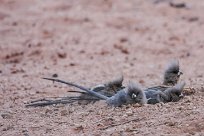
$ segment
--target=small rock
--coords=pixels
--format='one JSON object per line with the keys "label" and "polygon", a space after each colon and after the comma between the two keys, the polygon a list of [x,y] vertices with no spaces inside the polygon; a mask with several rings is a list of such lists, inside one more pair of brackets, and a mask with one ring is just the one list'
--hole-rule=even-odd
{"label": "small rock", "polygon": [[67,110],[63,110],[59,113],[61,113],[61,116],[66,116],[68,114]]}
{"label": "small rock", "polygon": [[135,104],[131,106],[136,107],[140,107],[145,106],[149,106],[149,104],[146,104],[142,105],[138,103],[135,103]]}
{"label": "small rock", "polygon": [[128,49],[123,46],[125,45],[114,44],[114,48],[120,50],[121,52],[121,53],[125,54],[129,54],[129,53]]}
{"label": "small rock", "polygon": [[125,113],[129,116],[132,116],[133,115],[133,111],[131,110],[130,110]]}
{"label": "small rock", "polygon": [[12,114],[10,113],[2,113],[1,116],[3,119],[9,119],[13,118]]}
{"label": "small rock", "polygon": [[45,114],[52,114],[54,112],[50,109],[46,109],[45,112]]}
{"label": "small rock", "polygon": [[12,126],[8,126],[4,128],[3,127],[2,131],[7,131],[13,128]]}
{"label": "small rock", "polygon": [[123,43],[128,41],[128,39],[124,37],[120,39],[120,42]]}
{"label": "small rock", "polygon": [[190,22],[194,22],[199,20],[199,18],[197,17],[191,17],[187,20]]}
{"label": "small rock", "polygon": [[81,125],[83,124],[77,124],[73,125],[75,126],[74,130],[77,131],[81,131],[85,128]]}
{"label": "small rock", "polygon": [[71,63],[68,65],[72,66],[76,66],[76,64],[75,63]]}
{"label": "small rock", "polygon": [[177,108],[180,110],[183,110],[185,108],[182,106]]}
{"label": "small rock", "polygon": [[185,95],[191,95],[195,93],[196,92],[195,88],[190,87],[188,88],[184,88],[183,93]]}
{"label": "small rock", "polygon": [[204,87],[201,87],[200,91],[203,92],[204,92]]}
{"label": "small rock", "polygon": [[56,73],[51,76],[55,78],[58,77],[58,73],[57,75]]}
{"label": "small rock", "polygon": [[85,53],[85,50],[82,50],[78,52],[82,54]]}
{"label": "small rock", "polygon": [[59,58],[66,58],[67,57],[67,53],[63,52],[58,52],[58,54],[57,54]]}
{"label": "small rock", "polygon": [[109,54],[110,52],[106,50],[102,50],[100,53],[100,55],[104,56],[105,55]]}
{"label": "small rock", "polygon": [[17,26],[19,24],[17,22],[13,22],[12,24],[13,26]]}
{"label": "small rock", "polygon": [[184,99],[185,103],[188,103],[192,101],[190,96],[186,96],[182,99]]}
{"label": "small rock", "polygon": [[176,122],[173,122],[172,121],[164,123],[169,126],[175,126],[176,124]]}

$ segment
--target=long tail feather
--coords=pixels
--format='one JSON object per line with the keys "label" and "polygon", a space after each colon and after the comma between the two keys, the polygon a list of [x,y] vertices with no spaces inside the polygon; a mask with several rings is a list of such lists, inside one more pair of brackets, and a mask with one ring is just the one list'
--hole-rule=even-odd
{"label": "long tail feather", "polygon": [[44,79],[53,81],[61,83],[66,84],[70,86],[73,86],[80,89],[85,91],[91,94],[92,95],[104,100],[108,99],[108,97],[104,95],[102,95],[98,93],[91,90],[89,90],[89,89],[84,87],[70,82],[66,82],[62,80],[58,79],[48,78],[42,78]]}
{"label": "long tail feather", "polygon": [[72,91],[67,91],[73,93],[74,93],[87,94],[87,92],[76,91],[74,90]]}
{"label": "long tail feather", "polygon": [[81,98],[80,96],[76,96],[74,97],[65,97],[63,98],[59,97],[62,99],[54,100],[41,99],[33,101],[32,101],[28,104],[26,104],[26,107],[42,107],[55,104],[66,104],[75,102],[84,100],[89,101],[96,101],[100,99],[96,98]]}

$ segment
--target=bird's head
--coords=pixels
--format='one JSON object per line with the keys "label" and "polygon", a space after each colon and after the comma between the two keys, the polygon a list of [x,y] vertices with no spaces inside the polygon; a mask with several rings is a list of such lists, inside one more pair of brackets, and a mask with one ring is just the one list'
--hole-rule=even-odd
{"label": "bird's head", "polygon": [[112,91],[116,92],[122,88],[123,78],[122,74],[121,76],[111,81],[110,81],[104,85],[109,89],[107,90],[114,90]]}
{"label": "bird's head", "polygon": [[127,88],[128,94],[128,95],[132,100],[133,101],[136,103],[143,104],[147,103],[146,97],[145,94],[141,88],[142,87],[138,87],[140,86],[132,82],[130,82]]}
{"label": "bird's head", "polygon": [[173,85],[177,84],[178,81],[181,75],[183,74],[180,70],[179,65],[179,61],[177,60],[172,60],[168,65],[164,73],[164,77],[163,84],[166,85]]}

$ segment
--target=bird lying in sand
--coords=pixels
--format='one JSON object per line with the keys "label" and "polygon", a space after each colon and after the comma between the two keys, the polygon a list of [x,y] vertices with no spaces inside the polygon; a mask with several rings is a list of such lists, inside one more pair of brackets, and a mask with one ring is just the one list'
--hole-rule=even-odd
{"label": "bird lying in sand", "polygon": [[[183,88],[185,85],[185,83],[184,82],[177,84],[179,80],[181,75],[183,74],[180,70],[179,61],[177,60],[173,60],[168,63],[167,67],[164,72],[163,83],[162,85],[161,85],[150,87],[144,90],[146,93],[148,97],[148,102],[146,103],[153,104],[157,103],[161,100],[157,99],[156,101],[156,95],[160,94],[158,95],[165,97],[164,93],[170,94],[166,91],[170,88],[175,88],[175,86],[181,86],[180,89],[181,90],[177,92],[181,93],[179,94],[179,98],[177,95],[175,95],[171,96],[172,97],[171,100],[174,101],[176,100],[174,99],[182,98],[183,94],[182,93]],[[167,102],[166,101],[165,99],[163,102]],[[150,97],[152,98],[154,99],[150,99]],[[168,102],[169,102],[169,100],[167,101]]]}
{"label": "bird lying in sand", "polygon": [[[109,103],[110,103],[112,99],[113,103],[122,103],[123,99],[124,99],[123,96],[127,98],[126,101],[131,101],[127,104],[133,103],[146,104],[144,103],[151,104],[155,104],[161,102],[165,103],[168,102],[175,102],[181,99],[183,95],[182,96],[182,91],[185,85],[185,82],[182,82],[175,85],[176,86],[169,87],[164,90],[160,90],[159,88],[155,89],[156,88],[153,89],[149,88],[144,90],[144,91],[137,85],[131,82],[128,86],[117,91],[117,93],[111,96],[107,96],[101,93],[102,92],[97,92],[91,89],[90,90],[86,88],[73,83],[63,81],[58,79],[48,78],[44,78],[44,79],[58,82],[62,83],[79,88],[80,89],[87,92],[87,96],[89,97],[84,97],[78,96],[79,99],[76,100],[79,100],[85,98],[90,98],[90,100],[105,100]],[[124,92],[131,94],[126,96],[135,96],[135,101],[133,101],[131,99],[131,97],[126,97]],[[121,104],[111,104],[115,106]],[[133,92],[131,93],[128,92]]]}
{"label": "bird lying in sand", "polygon": [[149,88],[144,91],[145,93],[145,95],[147,99],[147,104],[154,104],[162,102],[164,103],[171,102],[176,102],[180,100],[183,96],[182,92],[184,88],[185,84],[185,82],[180,82],[182,83],[177,83],[175,86],[169,87],[164,90],[163,90],[165,88],[162,88],[162,89],[161,91],[158,87],[157,89],[153,88],[154,89]]}
{"label": "bird lying in sand", "polygon": [[[172,60],[168,65],[164,73],[164,75],[163,84],[159,86],[156,86],[145,89],[143,92],[141,88],[139,88],[137,84],[132,83],[125,87],[122,84],[123,80],[123,76],[120,77],[106,83],[102,84],[100,84],[91,88],[87,88],[70,82],[66,82],[58,79],[50,78],[43,78],[45,79],[54,81],[66,84],[71,86],[75,86],[83,91],[71,91],[74,92],[80,93],[80,96],[66,97],[66,99],[69,99],[69,103],[71,103],[77,101],[81,104],[86,104],[100,100],[106,100],[106,102],[110,105],[116,106],[120,106],[126,104],[137,103],[144,104],[146,103],[151,104],[155,104],[161,102],[165,102],[163,103],[174,101],[178,101],[182,96],[182,91],[185,84],[184,82],[180,83],[177,84],[178,81],[182,72],[180,72],[179,66],[179,62],[176,60]],[[135,93],[130,93],[130,92],[134,92]],[[133,99],[135,96],[135,100]],[[142,95],[137,95],[140,94]]]}
{"label": "bird lying in sand", "polygon": [[[120,90],[124,88],[125,88],[122,84],[123,80],[123,76],[119,76],[121,77],[118,77],[114,79],[103,84],[100,84],[90,88],[92,91],[97,92],[108,97],[110,97],[114,95]],[[80,94],[79,98],[83,99],[85,98],[86,100],[77,101],[80,103],[78,104],[86,104],[98,101],[99,100],[101,99],[94,97],[96,96],[91,95],[85,91],[81,92],[82,91],[73,91],[79,93],[80,93]]]}
{"label": "bird lying in sand", "polygon": [[[143,105],[147,103],[148,104],[154,104],[162,102],[164,103],[171,102],[175,102],[181,99],[182,91],[185,85],[185,82],[183,82],[179,83],[174,86],[168,88],[164,91],[147,89],[144,91],[136,84],[132,82],[129,83],[128,86],[120,90],[115,94],[114,95],[109,97],[104,95],[100,93],[76,84],[69,82],[65,82],[65,81],[53,78],[42,78],[44,79],[53,81],[69,85],[80,89],[86,92],[88,96],[93,96],[89,99],[92,100],[105,100],[108,105],[118,107],[124,105],[131,104],[135,104],[137,103]],[[83,98],[79,96],[75,96],[77,97],[66,97],[65,101],[59,101],[62,103],[69,103],[82,100],[90,100],[87,98]],[[38,103],[33,103],[26,105],[29,106],[44,106],[57,103],[57,101],[52,101],[46,100],[46,102]]]}
{"label": "bird lying in sand", "polygon": [[[166,94],[163,92],[172,87],[178,83],[180,77],[183,73],[180,71],[179,62],[178,60],[173,60],[168,63],[167,67],[164,72],[163,83],[163,84],[158,86],[150,87],[144,90],[148,98],[147,104],[154,104],[160,102],[169,102],[170,100],[163,99],[166,97]],[[122,75],[120,78],[116,78],[115,80],[111,81],[107,84],[103,84],[96,86],[92,88],[93,91],[98,92],[107,96],[113,96],[118,91],[125,87],[122,85],[123,79]],[[85,92],[86,93],[82,93],[79,97],[82,99],[87,98],[91,98],[87,100],[82,101],[84,102],[82,103],[88,104],[88,103],[97,101],[98,99],[91,95]],[[173,100],[178,98],[179,97],[175,95],[174,98],[170,98]],[[163,98],[161,98],[161,100],[160,101],[158,97],[156,100],[156,98],[157,95]],[[181,93],[179,98],[181,98],[181,96],[183,96],[181,92],[182,90],[181,88],[180,93]],[[177,84],[181,86],[185,85],[186,84],[182,83],[181,84]],[[115,86],[115,88],[113,92],[113,87],[110,86]],[[80,104],[83,104],[81,103],[83,102],[79,101]]]}
{"label": "bird lying in sand", "polygon": [[[99,100],[105,100],[108,105],[117,107],[120,106],[130,104],[138,103],[142,105],[147,103],[145,95],[142,89],[136,84],[132,82],[129,83],[128,86],[118,91],[112,96],[109,97],[105,95],[100,93],[76,84],[70,82],[66,82],[62,80],[53,78],[42,78],[44,79],[69,85],[69,86],[73,86],[82,90],[86,92],[91,96],[98,99]],[[73,101],[77,100],[77,101],[81,99],[80,97],[68,97],[66,98],[71,100],[69,101],[75,100]],[[37,106],[40,104],[30,103],[32,104],[28,104],[27,106]],[[41,102],[41,105],[46,106],[46,103],[42,104]],[[77,98],[79,99],[76,99]]]}

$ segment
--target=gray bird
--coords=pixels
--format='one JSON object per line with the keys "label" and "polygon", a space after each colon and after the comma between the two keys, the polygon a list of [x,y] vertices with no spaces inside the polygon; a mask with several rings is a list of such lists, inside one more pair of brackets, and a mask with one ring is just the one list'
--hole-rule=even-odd
{"label": "gray bird", "polygon": [[[178,60],[173,60],[169,62],[166,69],[165,70],[163,80],[163,84],[159,86],[156,86],[145,89],[145,91],[144,91],[149,104],[154,104],[160,102],[168,102],[173,101],[177,99],[179,99],[183,96],[182,93],[178,96],[181,96],[179,97],[173,93],[173,91],[171,90],[172,88],[176,88],[172,86],[176,85],[180,77],[183,73],[180,71],[179,62]],[[119,91],[122,87],[125,88],[122,85],[122,81],[124,80],[120,80],[121,85]],[[116,89],[116,91],[109,95],[109,96],[113,95],[112,96],[118,91]],[[171,89],[170,93],[165,92],[170,89],[170,91]],[[177,84],[183,86],[184,85],[182,82],[181,84]],[[168,100],[170,96],[171,94],[171,100]],[[182,91],[183,89],[183,88],[179,90]],[[107,96],[107,94],[104,94],[103,92],[103,94]]]}
{"label": "gray bird", "polygon": [[[70,83],[74,86],[84,91],[71,91],[74,92],[80,93],[80,96],[68,97],[67,96],[65,100],[70,99],[70,101],[66,101],[63,103],[70,103],[76,101],[77,101],[81,104],[86,104],[98,101],[98,100],[109,98],[109,100],[107,99],[107,103],[112,103],[114,102],[118,104],[111,104],[114,105],[121,105],[118,103],[126,103],[121,101],[124,99],[120,96],[124,96],[126,91],[131,85],[128,85],[128,87],[124,87],[122,84],[123,80],[123,76],[116,78],[116,79],[103,84],[98,85],[91,88],[87,88]],[[164,72],[163,83],[162,85],[158,86],[151,87],[144,90],[145,94],[145,98],[148,99],[147,103],[150,104],[154,104],[159,102],[163,102],[176,101],[180,99],[182,95],[181,91],[180,90],[180,95],[173,93],[175,89],[175,85],[176,85],[179,79],[181,74],[183,74],[180,70],[179,65],[179,61],[177,60],[172,60],[168,65]],[[44,79],[56,81],[58,79],[50,79],[46,78]],[[136,89],[136,85],[134,89],[139,90],[139,88]],[[53,103],[58,103],[55,101],[53,101]],[[177,84],[181,86],[183,85],[181,84]],[[65,82],[60,80],[60,82]],[[99,98],[98,94],[99,95],[101,96]],[[114,101],[110,100],[113,99]],[[120,100],[117,102],[115,101]],[[169,90],[170,89],[170,91],[166,91]],[[171,92],[169,93],[166,92]],[[127,102],[130,103],[132,102]]]}
{"label": "gray bird", "polygon": [[161,102],[165,103],[170,102],[176,102],[180,100],[183,96],[182,92],[184,88],[185,84],[185,82],[180,82],[182,83],[179,83],[174,86],[166,88],[165,89],[164,91],[162,87],[162,91],[160,88],[155,89],[154,87],[153,89],[149,88],[144,91],[145,93],[145,95],[147,99],[147,103],[150,104],[155,104]]}
{"label": "gray bird", "polygon": [[163,85],[172,86],[174,86],[178,82],[180,77],[183,73],[180,71],[179,62],[178,60],[172,60],[167,66],[167,68],[165,70],[163,80]]}
{"label": "gray bird", "polygon": [[127,87],[119,91],[114,95],[106,100],[106,102],[110,105],[116,106],[116,107],[127,104],[133,104],[138,103],[142,105],[147,103],[147,101],[144,91],[139,87],[140,86],[132,82],[130,82]]}
{"label": "gray bird", "polygon": [[[117,93],[117,91],[122,89],[123,88],[124,88],[122,84],[123,83],[123,79],[124,79],[122,75],[118,77],[113,80],[110,81],[101,85],[104,86],[104,91],[105,89],[107,93],[111,93],[111,95],[115,95],[113,94]],[[94,90],[95,90],[99,87],[97,86],[95,87],[91,88]]]}
{"label": "gray bird", "polygon": [[[96,92],[98,92],[104,95],[109,97],[114,95],[115,94],[120,90],[124,88],[122,84],[123,80],[123,76],[122,76],[115,78],[116,79],[110,81],[103,84],[100,84],[96,86],[89,88],[92,90]],[[84,93],[80,96],[83,97],[85,96],[85,98],[87,94]]]}
{"label": "gray bird", "polygon": [[164,92],[165,93],[167,97],[166,102],[176,102],[180,100],[182,97],[183,99],[183,93],[182,92],[184,88],[185,84],[185,82],[183,81],[180,83],[178,83],[174,86],[166,89]]}
{"label": "gray bird", "polygon": [[82,90],[85,91],[85,92],[87,96],[76,96],[70,97],[72,96],[66,97],[61,98],[63,99],[52,100],[42,99],[33,101],[29,104],[25,105],[28,107],[29,106],[43,106],[61,103],[65,104],[70,103],[76,102],[77,101],[79,102],[85,100],[86,102],[88,101],[92,101],[105,100],[108,105],[111,105],[116,107],[119,106],[129,104],[139,103],[140,104],[154,104],[162,102],[165,103],[170,102],[174,102],[179,101],[182,97],[182,90],[184,89],[185,83],[186,82],[183,82],[179,83],[174,86],[165,88],[164,90],[160,90],[160,88],[152,88],[154,89],[149,88],[144,91],[137,85],[131,82],[129,83],[127,87],[124,88],[124,87],[119,90],[112,96],[107,96],[101,93],[101,91],[90,89],[70,82],[66,82],[58,79],[48,78],[44,78],[44,79],[58,82],[73,86]]}
{"label": "gray bird", "polygon": [[[110,81],[103,84],[100,84],[90,88],[86,88],[93,91],[99,93],[108,97],[110,97],[114,95],[120,90],[124,88],[125,88],[122,84],[123,80],[123,76],[122,76],[115,78],[116,79]],[[77,96],[79,100],[78,103],[81,104],[86,104],[93,103],[99,100],[100,100],[100,99],[93,95],[89,95],[91,94],[83,90],[83,92],[81,91],[69,91],[72,92],[80,93],[80,96]]]}
{"label": "gray bird", "polygon": [[[180,71],[179,62],[178,60],[173,60],[171,61],[170,61],[165,70],[163,80],[163,84],[158,86],[150,87],[144,90],[148,100],[149,105],[150,104],[154,104],[160,102],[170,102],[166,100],[166,95],[169,96],[165,91],[171,88],[177,84],[178,85],[186,85],[182,83],[178,84],[176,83],[178,82],[180,77],[183,73]],[[171,99],[176,99],[179,98],[175,95],[173,95]],[[183,89],[184,88],[180,89],[183,90]],[[182,97],[182,92],[181,95]],[[172,94],[171,92],[170,94]]]}
{"label": "gray bird", "polygon": [[117,93],[110,97],[109,97],[102,94],[94,91],[91,89],[86,88],[82,86],[69,82],[66,82],[58,79],[50,78],[42,78],[44,79],[53,81],[66,84],[70,86],[73,86],[82,90],[88,93],[89,95],[94,96],[94,97],[99,99],[100,100],[105,100],[108,105],[114,106],[116,107],[128,104],[135,104],[133,103],[145,104],[147,102],[146,99],[145,95],[142,89],[136,84],[132,82],[129,83],[127,87],[120,90],[116,92]]}

